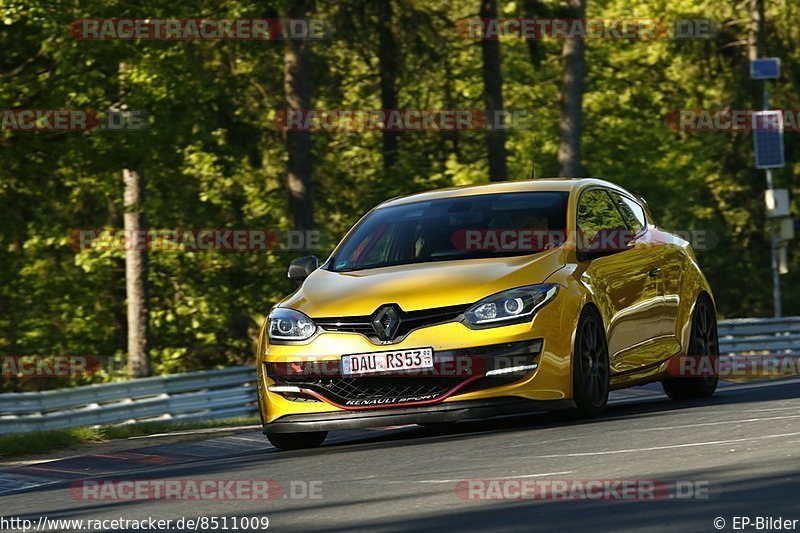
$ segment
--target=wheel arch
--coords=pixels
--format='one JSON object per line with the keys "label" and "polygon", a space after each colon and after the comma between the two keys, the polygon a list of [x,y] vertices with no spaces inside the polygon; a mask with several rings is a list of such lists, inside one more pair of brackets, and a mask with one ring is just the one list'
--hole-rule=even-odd
{"label": "wheel arch", "polygon": [[607,334],[607,322],[605,318],[597,305],[591,300],[587,300],[581,308],[581,313],[577,316],[579,317],[588,309],[595,313],[600,319],[606,334]]}

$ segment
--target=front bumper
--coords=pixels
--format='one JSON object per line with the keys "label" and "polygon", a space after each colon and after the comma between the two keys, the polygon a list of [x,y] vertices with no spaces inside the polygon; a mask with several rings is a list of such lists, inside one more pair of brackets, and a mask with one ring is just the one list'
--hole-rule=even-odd
{"label": "front bumper", "polygon": [[291,433],[356,429],[411,424],[442,423],[459,421],[482,420],[496,417],[520,415],[548,411],[575,408],[574,400],[533,401],[509,397],[444,403],[422,407],[397,407],[364,411],[345,411],[321,413],[287,415],[276,421],[263,426],[263,433]]}
{"label": "front bumper", "polygon": [[392,406],[424,405],[438,403],[455,394],[492,388],[516,382],[535,372],[542,345],[541,339],[464,349],[439,351],[434,353],[434,368],[415,371],[388,372],[348,378],[340,373],[340,361],[315,362],[265,363],[266,373],[274,384],[267,386],[267,391],[297,402],[322,402],[342,409],[361,410]]}
{"label": "front bumper", "polygon": [[[527,409],[532,403],[568,400],[572,397],[571,361],[573,322],[571,312],[564,321],[558,298],[543,308],[528,323],[478,330],[473,330],[458,322],[445,323],[412,331],[403,341],[390,345],[376,345],[359,333],[324,333],[303,345],[280,345],[266,342],[263,327],[259,344],[258,373],[259,400],[262,417],[267,426],[287,422],[312,422],[331,419],[336,427],[366,427],[413,422],[397,421],[387,415],[400,415],[410,409],[424,417],[433,416],[432,422],[450,420],[440,418],[439,409],[461,411],[468,402],[501,398],[527,401]],[[419,402],[376,403],[371,405],[347,403],[340,394],[342,387],[335,389],[336,385],[360,385],[356,383],[310,382],[306,379],[291,382],[294,378],[276,372],[276,368],[304,368],[311,364],[320,364],[321,368],[336,371],[343,354],[431,347],[435,356],[450,353],[480,357],[485,355],[485,349],[538,342],[535,370],[521,374],[501,376],[491,380],[479,375],[471,383],[447,392],[414,390],[410,395],[425,398],[428,393],[436,394],[435,398]],[[305,391],[294,397],[287,388],[295,386]],[[469,413],[468,418],[481,418],[478,411]],[[336,424],[353,424],[353,420],[364,418],[353,426],[341,426]],[[301,424],[289,427],[301,428],[309,426]],[[458,404],[463,406],[451,408],[449,404]],[[441,386],[447,390],[449,382]],[[381,413],[372,418],[371,413]]]}

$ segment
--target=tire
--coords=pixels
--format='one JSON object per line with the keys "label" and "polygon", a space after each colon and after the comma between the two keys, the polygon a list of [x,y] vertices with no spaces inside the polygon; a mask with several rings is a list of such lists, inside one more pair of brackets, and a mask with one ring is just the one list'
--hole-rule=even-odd
{"label": "tire", "polygon": [[[719,358],[719,348],[716,315],[709,297],[703,293],[698,299],[693,312],[689,346],[687,356],[706,356],[714,358]],[[718,375],[704,377],[679,377],[662,381],[662,387],[669,398],[673,400],[682,400],[712,397],[717,387],[719,379]],[[716,360],[711,368],[717,368]]]}
{"label": "tire", "polygon": [[273,446],[281,450],[294,450],[318,447],[326,439],[328,431],[320,431],[318,432],[288,433],[279,433],[267,434],[267,438]]}
{"label": "tire", "polygon": [[608,400],[610,381],[610,372],[608,350],[603,323],[597,311],[587,306],[580,315],[575,336],[575,345],[573,351],[573,398],[577,406],[578,414],[585,416],[597,416],[605,410]]}

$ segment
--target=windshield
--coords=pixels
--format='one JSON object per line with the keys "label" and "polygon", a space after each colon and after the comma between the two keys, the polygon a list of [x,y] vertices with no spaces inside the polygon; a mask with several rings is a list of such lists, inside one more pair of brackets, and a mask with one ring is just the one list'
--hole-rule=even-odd
{"label": "windshield", "polygon": [[331,270],[338,272],[416,263],[498,256],[523,255],[539,252],[548,246],[546,238],[540,238],[544,234],[563,234],[565,230],[568,192],[547,191],[466,196],[418,202],[376,209],[364,219],[341,245],[331,264]]}

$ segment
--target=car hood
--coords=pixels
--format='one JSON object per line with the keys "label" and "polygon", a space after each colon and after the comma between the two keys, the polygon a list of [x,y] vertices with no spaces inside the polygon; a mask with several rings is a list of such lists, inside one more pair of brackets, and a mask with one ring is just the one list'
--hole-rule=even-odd
{"label": "car hood", "polygon": [[334,272],[318,268],[304,282],[301,288],[278,305],[299,310],[311,317],[326,317],[370,315],[381,305],[395,303],[406,311],[474,303],[484,297],[511,288],[543,282],[549,276],[564,265],[561,249],[554,249],[531,255],[515,257],[491,258],[434,262],[369,269],[349,272]]}

